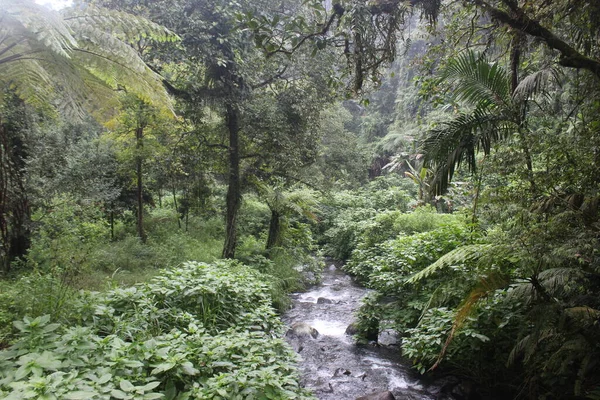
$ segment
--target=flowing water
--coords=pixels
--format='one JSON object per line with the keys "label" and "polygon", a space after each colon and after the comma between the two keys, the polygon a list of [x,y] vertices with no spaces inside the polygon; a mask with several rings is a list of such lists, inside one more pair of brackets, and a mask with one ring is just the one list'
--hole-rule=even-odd
{"label": "flowing water", "polygon": [[293,307],[282,318],[288,326],[305,327],[310,326],[316,329],[319,333],[316,339],[308,334],[299,338],[288,331],[288,339],[303,359],[300,365],[302,373],[302,384],[313,391],[319,399],[330,400],[352,400],[369,394],[388,391],[392,392],[397,400],[434,400],[437,390],[419,382],[417,376],[399,357],[399,348],[392,346],[388,347],[372,345],[357,346],[350,335],[345,334],[346,329],[353,321],[353,313],[359,308],[361,299],[368,291],[353,283],[352,279],[332,264],[324,270],[322,283],[307,292],[292,295]]}

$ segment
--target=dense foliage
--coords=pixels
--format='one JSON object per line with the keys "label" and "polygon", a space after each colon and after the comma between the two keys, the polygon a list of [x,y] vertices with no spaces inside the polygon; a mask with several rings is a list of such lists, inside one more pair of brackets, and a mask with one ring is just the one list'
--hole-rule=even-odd
{"label": "dense foliage", "polygon": [[0,349],[0,396],[11,398],[301,398],[307,396],[297,385],[290,349],[280,341],[281,328],[271,307],[284,310],[288,293],[318,279],[319,255],[347,261],[346,270],[372,290],[357,316],[360,339],[374,340],[383,329],[393,329],[402,336],[402,352],[421,373],[449,372],[473,382],[483,397],[535,399],[600,399],[600,218],[600,8],[595,0],[358,1],[168,1],[100,0],[52,11],[27,0],[0,0]]}
{"label": "dense foliage", "polygon": [[78,323],[69,326],[51,322],[49,315],[14,322],[18,335],[12,346],[0,353],[1,376],[0,393],[6,399],[38,398],[57,399],[184,399],[192,398],[239,399],[311,398],[300,389],[291,361],[295,358],[290,349],[280,338],[282,326],[271,306],[270,289],[263,276],[249,268],[234,262],[218,262],[214,264],[187,263],[175,270],[163,272],[146,284],[81,296],[71,318]]}

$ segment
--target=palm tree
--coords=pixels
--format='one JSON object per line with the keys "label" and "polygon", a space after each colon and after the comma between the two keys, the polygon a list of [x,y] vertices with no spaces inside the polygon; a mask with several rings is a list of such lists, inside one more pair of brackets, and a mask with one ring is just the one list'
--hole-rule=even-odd
{"label": "palm tree", "polygon": [[517,134],[528,172],[532,190],[535,191],[535,183],[532,176],[533,168],[524,122],[527,101],[531,96],[543,93],[550,82],[558,80],[557,71],[552,69],[544,69],[527,76],[519,84],[513,84],[509,72],[496,63],[490,63],[482,56],[472,51],[463,53],[449,62],[440,80],[449,83],[453,89],[453,95],[456,101],[461,102],[468,110],[460,113],[450,120],[442,123],[427,133],[422,145],[425,165],[435,170],[434,187],[435,194],[442,194],[446,191],[456,169],[462,164],[466,164],[470,173],[477,170],[476,155],[477,151],[483,151],[485,155],[489,154],[494,144]]}
{"label": "palm tree", "polygon": [[450,61],[440,80],[446,81],[453,86],[455,98],[471,107],[470,111],[461,112],[454,118],[441,124],[427,133],[422,146],[425,164],[435,171],[434,188],[435,194],[441,194],[446,191],[457,167],[464,163],[471,172],[476,171],[476,151],[483,151],[486,155],[490,153],[493,144],[509,136],[519,129],[519,104],[512,97],[510,76],[499,64],[491,64],[470,50]]}

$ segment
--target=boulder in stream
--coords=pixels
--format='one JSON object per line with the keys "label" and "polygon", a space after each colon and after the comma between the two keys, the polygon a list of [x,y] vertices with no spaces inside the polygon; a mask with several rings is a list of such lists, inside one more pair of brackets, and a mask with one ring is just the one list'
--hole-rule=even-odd
{"label": "boulder in stream", "polygon": [[398,345],[400,336],[397,331],[396,331],[392,329],[385,329],[378,333],[377,343],[383,346],[393,346]]}
{"label": "boulder in stream", "polygon": [[308,324],[303,322],[299,322],[292,325],[290,329],[286,333],[286,337],[291,339],[296,338],[311,338],[315,339],[319,336],[319,332],[314,328]]}
{"label": "boulder in stream", "polygon": [[374,393],[369,395],[360,397],[355,400],[395,400],[395,398],[393,394],[389,391],[385,391],[385,392]]}
{"label": "boulder in stream", "polygon": [[345,334],[350,335],[356,335],[358,332],[358,327],[356,322],[351,322],[353,323],[349,324],[345,331]]}
{"label": "boulder in stream", "polygon": [[317,300],[317,304],[333,304],[334,302],[333,300],[323,297],[319,297]]}

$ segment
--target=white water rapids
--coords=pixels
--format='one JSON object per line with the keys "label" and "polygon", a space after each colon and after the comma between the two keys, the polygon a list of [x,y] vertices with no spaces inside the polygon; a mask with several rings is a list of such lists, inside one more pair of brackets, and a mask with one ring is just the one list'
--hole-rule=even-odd
{"label": "white water rapids", "polygon": [[304,323],[316,329],[320,333],[317,338],[304,338],[300,346],[296,343],[301,358],[302,384],[313,391],[320,400],[352,400],[369,394],[388,391],[392,392],[397,400],[435,400],[436,388],[429,388],[418,381],[418,376],[400,360],[398,348],[373,345],[356,346],[351,336],[345,334],[346,328],[354,321],[353,313],[359,308],[361,299],[368,291],[353,283],[352,279],[333,265],[325,268],[322,283],[306,292],[292,295],[293,306],[283,317],[284,322],[290,326],[299,323]]}

